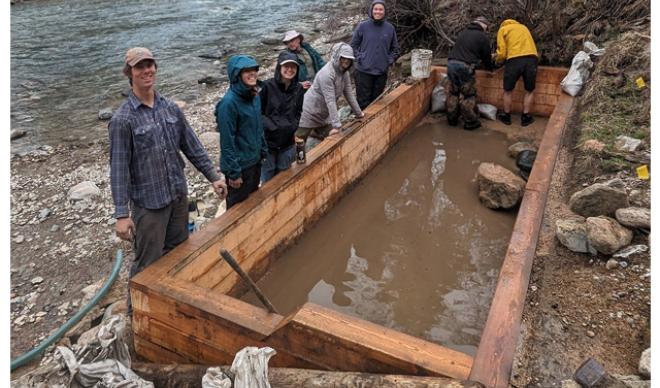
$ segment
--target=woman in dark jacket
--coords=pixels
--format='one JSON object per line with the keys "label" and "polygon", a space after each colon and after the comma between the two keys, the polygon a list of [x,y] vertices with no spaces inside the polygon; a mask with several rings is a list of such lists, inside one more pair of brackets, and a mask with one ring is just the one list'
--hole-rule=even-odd
{"label": "woman in dark jacket", "polygon": [[279,54],[274,77],[264,82],[260,94],[262,118],[265,130],[265,136],[268,147],[268,154],[261,171],[261,181],[266,182],[279,172],[289,169],[295,158],[295,150],[294,135],[299,123],[303,103],[304,89],[298,81],[298,64],[296,55],[285,51]]}

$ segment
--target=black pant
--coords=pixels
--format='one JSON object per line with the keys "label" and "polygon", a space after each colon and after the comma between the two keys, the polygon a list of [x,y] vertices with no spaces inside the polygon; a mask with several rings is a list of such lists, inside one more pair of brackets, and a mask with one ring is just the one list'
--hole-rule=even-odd
{"label": "black pant", "polygon": [[384,91],[387,80],[387,73],[380,75],[373,75],[361,72],[356,69],[355,75],[357,100],[361,109],[364,109],[380,95]]}
{"label": "black pant", "polygon": [[260,182],[261,164],[259,163],[255,165],[241,170],[241,177],[243,182],[239,188],[234,188],[230,186],[227,178],[228,193],[226,199],[226,205],[227,209],[231,208],[234,205],[243,201],[248,198],[249,194],[257,190]]}

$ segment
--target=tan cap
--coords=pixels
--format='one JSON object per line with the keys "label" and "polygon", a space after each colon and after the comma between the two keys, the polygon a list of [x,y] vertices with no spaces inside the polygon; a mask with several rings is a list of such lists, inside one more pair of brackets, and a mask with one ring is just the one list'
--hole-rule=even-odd
{"label": "tan cap", "polygon": [[132,67],[136,65],[140,61],[147,59],[155,60],[151,52],[147,48],[139,47],[130,48],[126,53],[125,59],[125,63]]}
{"label": "tan cap", "polygon": [[282,41],[284,43],[286,43],[292,40],[297,37],[300,37],[302,41],[303,37],[303,35],[294,30],[291,30],[286,32]]}

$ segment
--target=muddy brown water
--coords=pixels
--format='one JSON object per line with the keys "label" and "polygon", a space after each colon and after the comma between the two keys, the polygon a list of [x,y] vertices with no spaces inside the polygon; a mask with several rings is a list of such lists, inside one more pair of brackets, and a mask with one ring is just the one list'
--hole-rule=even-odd
{"label": "muddy brown water", "polygon": [[[352,191],[338,202],[335,207],[278,259],[257,284],[281,313],[289,314],[308,301],[470,354],[475,355],[515,219],[515,211],[494,211],[481,205],[478,199],[475,175],[479,162],[496,162],[516,172],[515,161],[507,156],[508,141],[503,133],[483,128],[476,131],[466,131],[428,120],[410,131]],[[260,307],[255,296],[248,292],[243,299]]]}

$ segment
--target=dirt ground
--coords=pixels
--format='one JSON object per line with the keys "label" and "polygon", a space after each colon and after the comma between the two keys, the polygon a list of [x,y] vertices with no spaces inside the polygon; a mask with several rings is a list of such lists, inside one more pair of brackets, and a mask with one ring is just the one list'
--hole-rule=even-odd
{"label": "dirt ground", "polygon": [[[650,189],[649,181],[642,181],[625,171],[609,175],[599,175],[599,170],[584,174],[581,170],[580,156],[576,158],[574,150],[578,127],[574,116],[568,126],[558,158],[545,212],[522,320],[523,331],[511,381],[511,386],[559,386],[561,381],[570,379],[583,361],[591,356],[604,366],[609,374],[636,375],[641,353],[650,346],[650,251],[629,257],[626,268],[618,267],[611,270],[604,267],[609,256],[575,253],[560,244],[555,236],[554,227],[555,221],[570,212],[567,203],[571,194],[586,185],[617,177],[622,179],[628,188]],[[636,231],[632,244],[650,244],[647,234]]]}

